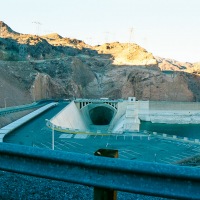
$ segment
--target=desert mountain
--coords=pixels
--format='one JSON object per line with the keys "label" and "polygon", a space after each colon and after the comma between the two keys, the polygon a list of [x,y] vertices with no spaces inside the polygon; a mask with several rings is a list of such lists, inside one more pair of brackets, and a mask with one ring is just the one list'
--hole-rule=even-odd
{"label": "desert mountain", "polygon": [[189,70],[193,70],[194,66],[198,69],[199,64],[194,65],[190,63],[181,63],[177,61],[155,57],[143,48],[136,44],[121,43],[117,42],[95,46],[91,46],[80,40],[75,39],[65,38],[55,33],[41,36],[26,34],[20,34],[14,31],[4,23],[0,22],[1,33],[0,42],[0,88],[2,96],[0,102],[0,106],[3,106],[5,97],[9,105],[15,105],[30,102],[34,100],[54,98],[71,98],[75,97],[90,98],[108,97],[111,98],[126,98],[129,96],[136,96],[137,99],[144,100],[187,101],[200,101],[200,92],[199,88],[200,82],[200,77]]}
{"label": "desert mountain", "polygon": [[18,33],[14,31],[6,24],[2,21],[0,21],[0,31],[1,37],[16,37],[14,36],[19,37],[20,33]]}

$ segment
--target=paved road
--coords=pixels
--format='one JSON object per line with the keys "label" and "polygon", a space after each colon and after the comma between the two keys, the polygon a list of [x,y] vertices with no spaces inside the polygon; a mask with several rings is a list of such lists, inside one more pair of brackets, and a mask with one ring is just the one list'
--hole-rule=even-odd
{"label": "paved road", "polygon": [[[85,154],[93,154],[97,150],[101,148],[115,149],[119,149],[119,158],[126,159],[142,161],[166,163],[166,164],[173,163],[177,161],[200,153],[200,145],[185,142],[181,142],[174,140],[169,140],[161,138],[154,136],[143,135],[137,134],[132,135],[114,136],[110,135],[106,136],[94,135],[89,135],[85,134],[77,135],[62,133],[55,131],[55,150],[58,150],[70,152],[75,152]],[[45,119],[49,119],[57,113],[64,107],[68,104],[62,103],[57,106],[49,110],[30,122],[20,128],[16,130],[12,133],[5,137],[5,142],[33,146],[37,148],[43,148],[52,149],[52,131],[46,125]]]}
{"label": "paved road", "polygon": [[46,141],[46,140],[50,139],[50,136],[51,130],[46,127],[46,123],[45,119],[49,119],[51,118],[67,105],[69,103],[59,103],[58,105],[48,110],[24,125],[17,129],[11,133],[5,136],[4,141],[9,143],[13,143],[31,146],[35,141],[42,140]]}
{"label": "paved road", "polygon": [[[126,135],[122,136],[105,136],[83,135],[79,135],[67,134],[55,133],[55,150],[61,150],[70,152],[74,152],[86,154],[93,154],[97,150],[101,148],[115,149],[119,149],[119,158],[133,160],[152,162],[157,162],[169,164],[196,154],[200,154],[200,145],[163,139],[153,136],[147,137],[149,136]],[[45,141],[46,142],[39,140],[34,145],[35,147],[51,149],[52,145],[51,140]]]}

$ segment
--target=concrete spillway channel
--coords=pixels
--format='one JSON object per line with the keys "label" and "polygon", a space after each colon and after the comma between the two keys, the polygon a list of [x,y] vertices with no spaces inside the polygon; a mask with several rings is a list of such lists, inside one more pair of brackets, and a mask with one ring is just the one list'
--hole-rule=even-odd
{"label": "concrete spillway channel", "polygon": [[36,110],[21,118],[5,126],[0,129],[0,142],[3,142],[3,138],[6,137],[4,136],[11,132],[17,128],[21,126],[32,119],[44,112],[52,107],[57,105],[58,103],[53,102],[53,103],[48,104]]}
{"label": "concrete spillway channel", "polygon": [[103,98],[104,99],[78,99],[72,102],[50,120],[48,126],[53,126],[57,131],[73,133],[98,133],[102,134],[113,133],[122,133],[126,131],[131,132],[139,131],[140,121],[138,117],[138,108],[135,106],[136,102],[134,96],[125,101],[121,99],[115,100],[111,100]]}
{"label": "concrete spillway channel", "polygon": [[98,133],[102,134],[113,133],[120,134],[125,133],[136,132],[140,131],[140,121],[145,122],[171,124],[200,124],[200,102],[179,102],[147,101],[138,101],[133,97],[129,97],[128,100],[119,99],[117,100],[113,100],[105,98],[97,99],[77,99],[73,101],[51,119],[47,125],[50,127],[54,127],[57,131],[72,133]]}

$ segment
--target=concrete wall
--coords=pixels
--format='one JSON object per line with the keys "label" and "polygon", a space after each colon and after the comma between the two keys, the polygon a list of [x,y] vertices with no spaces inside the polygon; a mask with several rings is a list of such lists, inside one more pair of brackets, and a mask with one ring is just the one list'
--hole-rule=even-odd
{"label": "concrete wall", "polygon": [[171,110],[171,111],[175,110],[184,111],[182,110],[187,111],[196,111],[200,110],[200,103],[198,102],[175,102],[159,101],[150,101],[149,104],[149,108],[151,111],[156,110]]}
{"label": "concrete wall", "polygon": [[138,109],[138,115],[140,120],[145,121],[150,121],[149,110],[149,101],[137,101],[138,107],[137,105]]}
{"label": "concrete wall", "polygon": [[160,123],[179,124],[190,124],[188,123],[196,124],[200,123],[200,103],[198,102],[169,102],[161,101],[156,102],[152,101],[153,102],[149,102],[149,113],[150,121],[154,123]]}
{"label": "concrete wall", "polygon": [[84,107],[80,111],[80,103],[74,104],[76,103],[72,102],[53,118],[52,117],[51,122],[58,126],[65,128],[74,129],[78,129],[84,131],[93,131],[100,130],[106,132],[120,132],[127,131],[128,128],[132,131],[138,128],[141,120],[146,121],[150,121],[154,123],[185,124],[193,123],[194,124],[200,123],[200,103],[190,102],[168,102],[164,101],[160,102],[152,101],[126,101],[121,101],[116,104],[117,110],[114,114],[112,119],[109,125],[104,126],[98,126],[93,124],[90,118],[89,111],[94,108],[99,106],[103,106],[110,107],[110,109],[115,109],[108,105],[97,100],[97,101],[91,103]]}
{"label": "concrete wall", "polygon": [[70,104],[66,106],[66,107],[50,120],[53,124],[59,126],[72,129],[76,129],[83,130],[87,131],[88,130],[87,123],[85,119],[82,115],[80,110],[77,107],[74,102],[71,102]]}
{"label": "concrete wall", "polygon": [[159,123],[178,124],[188,124],[190,123],[195,124],[199,124],[200,122],[200,103],[198,102],[177,102],[157,101],[136,101],[136,104],[138,104],[138,115],[140,120],[145,121],[150,121],[153,123]]}

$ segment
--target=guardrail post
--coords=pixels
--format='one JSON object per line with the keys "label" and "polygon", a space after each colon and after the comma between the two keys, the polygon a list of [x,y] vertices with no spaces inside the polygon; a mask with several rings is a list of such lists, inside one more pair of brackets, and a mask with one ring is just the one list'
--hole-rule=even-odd
{"label": "guardrail post", "polygon": [[[117,191],[110,189],[108,189],[96,187],[94,189],[94,200],[117,200]],[[118,150],[106,149],[101,149],[97,150],[94,154],[96,156],[100,156],[114,158],[118,158]]]}

